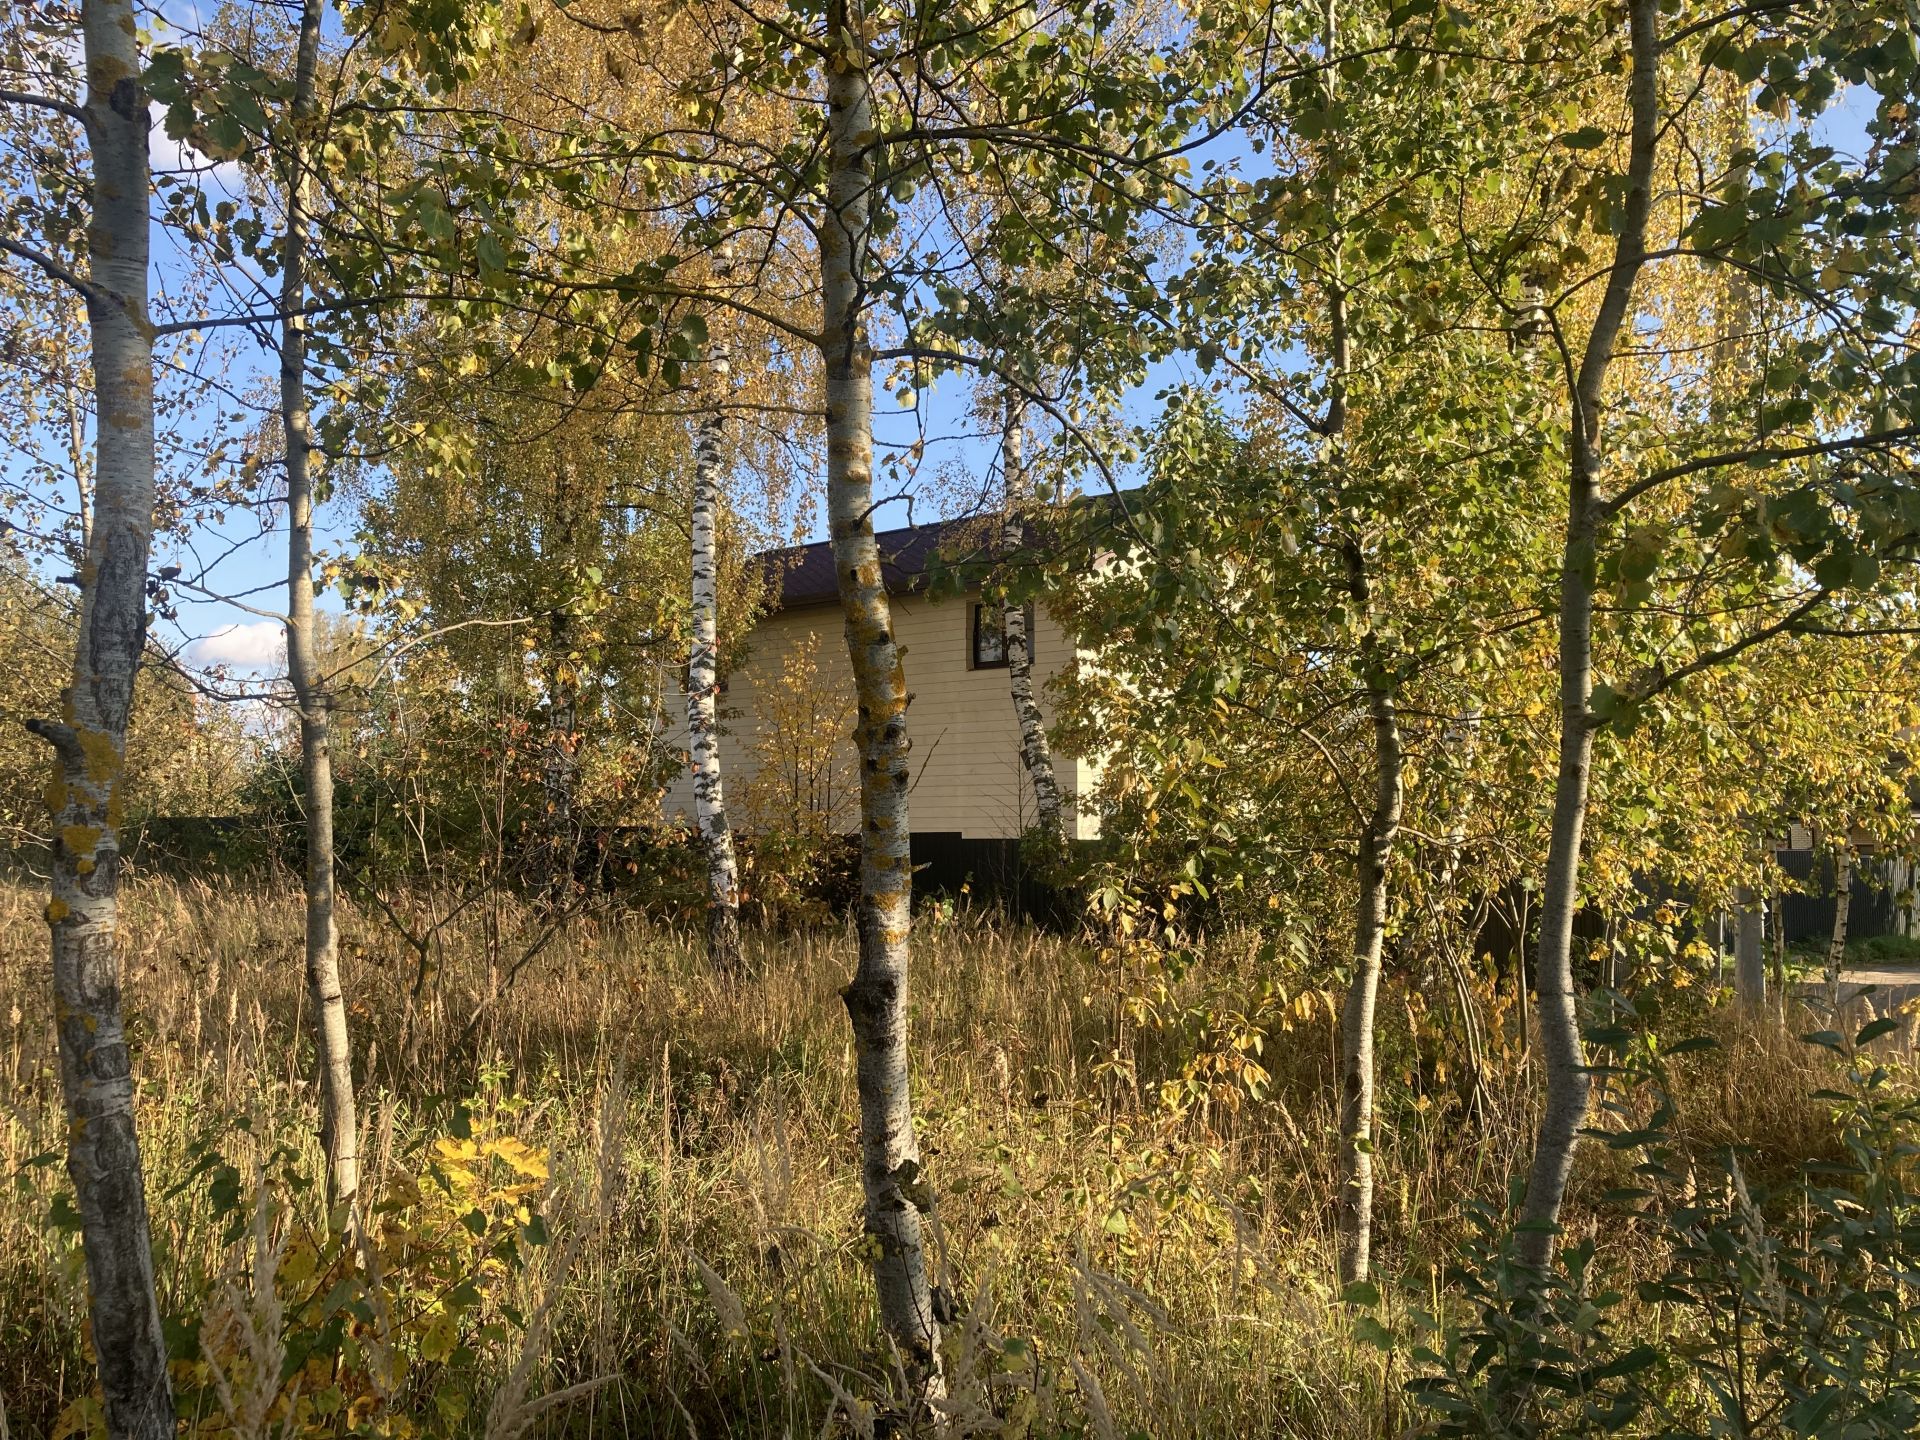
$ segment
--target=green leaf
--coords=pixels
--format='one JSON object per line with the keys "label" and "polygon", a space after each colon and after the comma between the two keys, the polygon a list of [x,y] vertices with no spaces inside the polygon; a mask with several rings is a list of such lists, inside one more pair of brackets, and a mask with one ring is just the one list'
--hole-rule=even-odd
{"label": "green leaf", "polygon": [[80,1215],[74,1205],[72,1196],[67,1191],[60,1191],[54,1197],[48,1213],[47,1225],[65,1234],[75,1234],[80,1231],[82,1223]]}
{"label": "green leaf", "polygon": [[1584,151],[1594,149],[1605,143],[1609,133],[1597,126],[1586,126],[1559,136],[1560,143],[1571,149]]}
{"label": "green leaf", "polygon": [[1669,1057],[1720,1048],[1719,1042],[1712,1036],[1694,1036],[1679,1041],[1663,1049],[1662,1054]]}
{"label": "green leaf", "polygon": [[476,251],[483,278],[490,278],[505,271],[508,263],[506,254],[498,239],[492,233],[482,234],[477,244]]}
{"label": "green leaf", "polygon": [[1390,1351],[1395,1348],[1396,1341],[1393,1333],[1371,1316],[1360,1316],[1355,1320],[1354,1331],[1358,1338],[1384,1351]]}
{"label": "green leaf", "polygon": [[1632,1373],[1652,1367],[1659,1360],[1659,1352],[1649,1345],[1642,1344],[1592,1371],[1591,1379],[1608,1379]]}
{"label": "green leaf", "polygon": [[214,1169],[209,1189],[209,1197],[215,1216],[224,1216],[236,1213],[241,1208],[242,1186],[239,1171],[231,1165],[221,1164]]}
{"label": "green leaf", "polygon": [[1838,590],[1848,587],[1854,575],[1854,556],[1846,549],[1836,549],[1820,557],[1813,566],[1814,579],[1825,589]]}

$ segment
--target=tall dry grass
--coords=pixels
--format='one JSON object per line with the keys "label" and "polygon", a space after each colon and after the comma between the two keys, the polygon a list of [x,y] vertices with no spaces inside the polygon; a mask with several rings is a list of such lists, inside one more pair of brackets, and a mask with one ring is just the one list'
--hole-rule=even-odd
{"label": "tall dry grass", "polygon": [[[693,937],[610,913],[571,921],[515,969],[543,932],[532,914],[499,900],[456,918],[420,961],[382,917],[352,912],[345,923],[347,979],[366,1123],[367,1195],[378,1196],[471,1106],[553,1155],[560,1176],[546,1200],[555,1244],[489,1301],[531,1321],[493,1353],[460,1433],[637,1437],[886,1434],[893,1380],[874,1322],[862,1254],[851,1049],[838,991],[853,967],[848,935],[752,936],[754,980],[728,985],[709,974]],[[958,1434],[1351,1437],[1403,1433],[1402,1369],[1357,1337],[1330,1280],[1332,1017],[1311,1012],[1262,1051],[1273,1080],[1262,1099],[1164,1106],[1157,1090],[1190,1060],[1179,1036],[1143,1029],[1116,1000],[1116,978],[1086,944],[964,914],[922,925],[915,939],[914,1018],[921,1139],[938,1197],[935,1231]],[[270,1296],[242,1284],[277,1242],[262,1232],[226,1244],[194,1165],[212,1144],[250,1176],[287,1150],[310,1176],[320,1173],[300,958],[298,881],[285,877],[213,883],[139,879],[125,892],[126,987],[163,1309],[176,1316],[272,1311]],[[82,1260],[57,1216],[61,1130],[37,891],[16,883],[1,889],[0,1165],[13,1189],[0,1215],[0,1399],[13,1435],[41,1435],[89,1383]],[[1387,1013],[1383,1087],[1398,1094],[1380,1143],[1383,1266],[1412,1293],[1433,1293],[1469,1198],[1497,1198],[1525,1154],[1528,1068],[1520,1051],[1494,1078],[1487,1114],[1471,1126],[1431,1072],[1434,1037],[1403,986],[1404,1026]],[[1735,1063],[1697,1079],[1703,1124],[1775,1135],[1781,1152],[1829,1143],[1818,1108],[1782,1098],[1814,1088],[1798,1051],[1735,1047]],[[1207,986],[1254,982],[1225,946]]]}

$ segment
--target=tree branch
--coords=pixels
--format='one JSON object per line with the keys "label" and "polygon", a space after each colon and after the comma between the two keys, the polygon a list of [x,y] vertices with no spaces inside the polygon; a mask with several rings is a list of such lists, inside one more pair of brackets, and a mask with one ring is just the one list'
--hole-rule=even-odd
{"label": "tree branch", "polygon": [[65,723],[29,717],[24,723],[29,732],[48,742],[69,769],[83,768],[87,761],[77,730]]}
{"label": "tree branch", "polygon": [[1657,669],[1650,678],[1634,686],[1631,693],[1634,700],[1643,701],[1669,690],[1686,678],[1732,659],[1753,646],[1799,627],[1802,620],[1830,598],[1832,591],[1822,586],[1776,621],[1751,632],[1734,642],[1699,655],[1678,669],[1670,672]]}
{"label": "tree branch", "polygon": [[12,254],[33,264],[50,277],[70,287],[90,303],[95,303],[105,298],[105,294],[61,262],[37,249],[0,235],[0,252]]}
{"label": "tree branch", "polygon": [[55,111],[84,126],[88,125],[88,115],[81,106],[54,97],[0,88],[0,103],[24,105]]}
{"label": "tree branch", "polygon": [[1597,507],[1601,518],[1611,518],[1638,497],[1666,482],[1704,471],[1757,462],[1769,464],[1888,445],[1899,441],[1920,438],[1920,425],[1908,425],[1891,430],[1795,447],[1777,447],[1725,452],[1701,457],[1651,473],[1634,482]]}

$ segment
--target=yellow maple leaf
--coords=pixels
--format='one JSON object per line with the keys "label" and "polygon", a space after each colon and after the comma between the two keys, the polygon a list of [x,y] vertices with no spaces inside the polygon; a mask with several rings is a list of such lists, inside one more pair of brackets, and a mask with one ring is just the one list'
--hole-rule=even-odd
{"label": "yellow maple leaf", "polygon": [[515,1137],[505,1136],[489,1142],[486,1148],[489,1153],[495,1155],[520,1174],[539,1180],[549,1179],[550,1170],[543,1153],[527,1145]]}

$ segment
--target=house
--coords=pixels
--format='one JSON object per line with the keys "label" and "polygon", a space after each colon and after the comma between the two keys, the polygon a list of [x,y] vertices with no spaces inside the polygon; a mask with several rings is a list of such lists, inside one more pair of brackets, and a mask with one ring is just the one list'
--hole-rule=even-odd
{"label": "house", "polygon": [[[876,535],[910,693],[911,783],[909,810],[916,864],[928,866],[921,885],[938,888],[968,875],[991,884],[1009,874],[1016,841],[1034,821],[1034,802],[1022,760],[996,603],[983,602],[979,590],[937,598],[927,594],[928,565],[937,551],[952,554],[983,534],[980,521],[948,521],[883,532]],[[764,555],[774,596],[723,684],[721,760],[730,818],[738,830],[789,827],[804,819],[836,833],[853,833],[857,822],[857,785],[852,742],[853,690],[829,542]],[[1051,723],[1048,683],[1076,653],[1072,642],[1043,602],[1029,612],[1036,697]],[[1097,773],[1094,764],[1055,750],[1055,764],[1061,788],[1069,797],[1089,792]],[[691,775],[681,775],[662,798],[666,814],[691,820],[695,806]],[[1091,817],[1075,814],[1074,837],[1093,839],[1098,829]]]}

